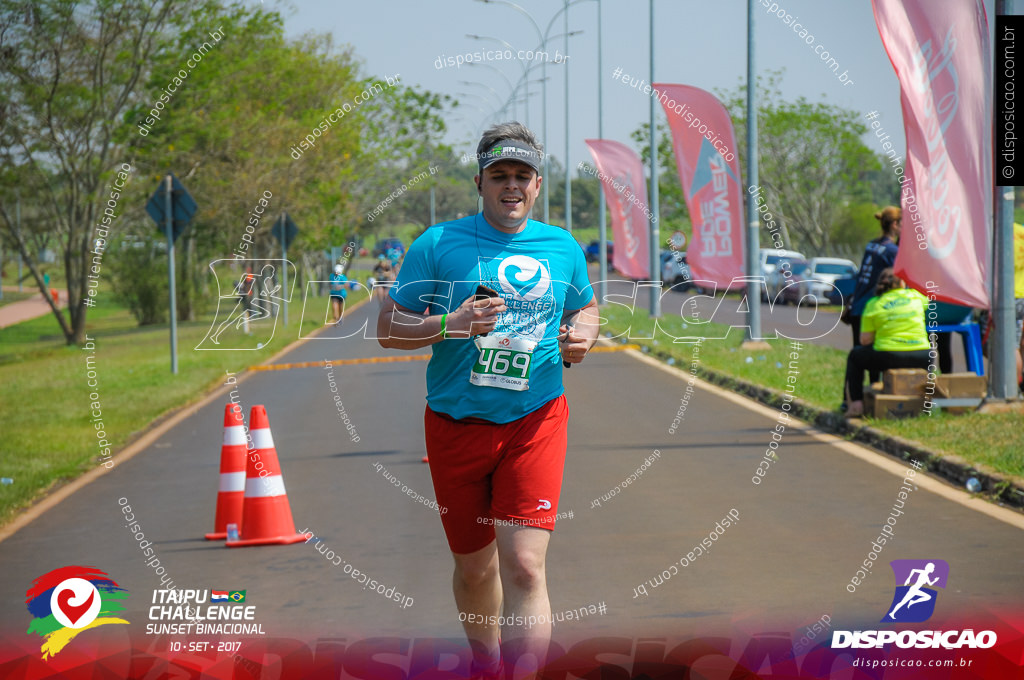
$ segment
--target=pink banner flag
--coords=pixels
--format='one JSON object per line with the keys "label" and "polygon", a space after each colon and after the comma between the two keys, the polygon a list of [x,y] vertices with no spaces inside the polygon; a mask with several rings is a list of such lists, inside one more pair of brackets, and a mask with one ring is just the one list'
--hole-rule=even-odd
{"label": "pink banner flag", "polygon": [[990,306],[986,283],[990,249],[992,203],[990,94],[991,90],[991,58],[986,15],[981,1],[936,2],[927,0],[873,0],[877,26],[901,85],[901,99],[907,143],[906,171],[894,163],[894,171],[900,176],[903,216],[899,250],[894,271],[918,290],[934,292],[937,299],[984,308]]}
{"label": "pink banner flag", "polygon": [[666,112],[671,131],[680,180],[693,226],[687,260],[695,279],[714,281],[720,290],[729,287],[735,279],[744,275],[744,239],[743,200],[733,127],[728,112],[714,95],[696,87],[678,84],[652,84]]}
{"label": "pink banner flag", "polygon": [[612,263],[615,269],[626,276],[635,279],[650,279],[649,223],[650,215],[646,195],[646,182],[641,158],[628,147],[616,141],[599,139],[586,139],[586,143],[595,160],[600,179],[603,183],[611,218],[614,247]]}

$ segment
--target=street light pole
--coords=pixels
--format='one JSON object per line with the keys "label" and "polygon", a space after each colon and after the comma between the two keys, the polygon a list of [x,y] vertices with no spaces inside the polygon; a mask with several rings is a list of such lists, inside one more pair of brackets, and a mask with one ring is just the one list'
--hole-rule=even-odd
{"label": "street light pole", "polygon": [[[598,181],[599,193],[598,207],[599,213],[599,304],[606,300],[608,267],[607,256],[607,233],[605,199],[603,182]],[[602,52],[601,1],[597,0],[598,63],[598,77],[597,81],[598,101],[598,138],[603,140],[603,96],[602,83],[603,77]]]}
{"label": "street light pole", "polygon": [[[759,263],[759,214],[756,207],[755,194],[747,191],[747,210],[748,218],[746,238],[746,274],[749,278],[746,289],[749,342],[761,342],[761,302],[760,292],[761,284],[755,280]],[[747,120],[748,180],[751,186],[758,186],[758,145],[757,94],[755,48],[755,13],[754,0],[748,0],[747,43]]]}
{"label": "street light pole", "polygon": [[167,240],[168,256],[169,303],[170,317],[170,337],[171,371],[175,376],[178,372],[177,347],[176,293],[175,280],[175,255],[174,246],[172,197],[173,181],[172,176],[169,172],[166,176],[165,211],[166,218],[165,225],[165,232]]}
{"label": "street light pole", "polygon": [[[989,392],[994,400],[1009,400],[1017,398],[1019,389],[1016,381],[1014,318],[1014,186],[996,186],[994,198],[995,213],[993,239],[992,283],[990,287],[991,307],[993,322]],[[1014,15],[1012,3],[1007,0],[996,0],[995,10],[997,15]]]}
{"label": "street light pole", "polygon": [[476,81],[460,80],[459,84],[472,85],[485,88],[491,92],[495,96],[498,101],[503,101],[502,108],[498,110],[507,110],[510,99],[503,99],[502,96],[495,89],[484,83]]}
{"label": "street light pole", "polygon": [[565,229],[571,233],[572,229],[571,198],[571,165],[569,160],[570,154],[570,111],[569,106],[570,100],[568,50],[569,34],[568,26],[569,18],[569,5],[568,0],[563,0],[564,4],[563,10],[564,16],[564,45],[566,58],[565,67],[565,183]]}
{"label": "street light pole", "polygon": [[[567,4],[552,17],[545,31],[541,32],[539,25],[530,13],[521,6],[510,0],[477,0],[486,4],[502,4],[511,7],[525,16],[531,23],[537,32],[542,48],[547,51],[548,34],[558,16],[573,5],[587,0],[574,0],[570,2],[564,0]],[[550,182],[548,181],[549,171],[548,153],[543,153],[543,176],[545,180],[543,184],[543,202],[544,222],[549,224],[549,192]],[[542,65],[542,78],[545,82],[542,86],[542,136],[546,144],[548,139],[547,132],[547,113],[546,60]],[[568,166],[568,158],[565,162]]]}
{"label": "street light pole", "polygon": [[[650,278],[652,282],[660,282],[660,252],[659,245],[660,237],[658,224],[659,206],[658,175],[658,153],[656,123],[656,105],[657,97],[651,96],[650,101],[650,171],[652,212],[650,238]],[[650,83],[655,83],[654,70],[654,0],[649,0],[649,55]],[[661,286],[650,285],[650,313],[653,318],[661,317],[660,301]]]}

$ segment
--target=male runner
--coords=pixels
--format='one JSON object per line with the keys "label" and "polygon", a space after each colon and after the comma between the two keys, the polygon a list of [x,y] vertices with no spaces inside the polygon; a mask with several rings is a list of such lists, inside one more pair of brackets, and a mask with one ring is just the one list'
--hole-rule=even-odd
{"label": "male runner", "polygon": [[438,504],[449,511],[440,517],[455,561],[453,588],[459,615],[472,648],[474,677],[500,677],[499,631],[506,641],[517,639],[543,664],[550,636],[550,609],[545,576],[546,550],[557,510],[567,443],[567,408],[562,382],[562,362],[580,363],[596,341],[599,329],[598,307],[588,280],[584,253],[567,231],[527,218],[541,188],[541,147],[530,130],[519,123],[505,123],[486,130],[478,146],[479,174],[474,178],[483,204],[482,213],[432,226],[410,246],[397,281],[378,317],[378,336],[383,347],[412,350],[432,344],[432,357],[427,368],[426,449]]}

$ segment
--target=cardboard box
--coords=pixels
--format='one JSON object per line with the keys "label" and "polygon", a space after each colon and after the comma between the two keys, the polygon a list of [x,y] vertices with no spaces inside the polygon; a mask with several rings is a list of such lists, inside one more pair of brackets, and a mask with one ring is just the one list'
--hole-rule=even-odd
{"label": "cardboard box", "polygon": [[924,398],[920,396],[909,396],[877,394],[874,397],[871,411],[867,411],[867,401],[865,401],[865,413],[875,418],[891,419],[918,416],[923,412]]}
{"label": "cardboard box", "polygon": [[882,393],[888,395],[924,395],[924,386],[927,381],[927,371],[923,369],[911,368],[887,369],[883,374],[883,388]]}
{"label": "cardboard box", "polygon": [[979,376],[972,372],[944,374],[937,376],[935,390],[936,396],[940,398],[985,397],[987,393],[987,377]]}

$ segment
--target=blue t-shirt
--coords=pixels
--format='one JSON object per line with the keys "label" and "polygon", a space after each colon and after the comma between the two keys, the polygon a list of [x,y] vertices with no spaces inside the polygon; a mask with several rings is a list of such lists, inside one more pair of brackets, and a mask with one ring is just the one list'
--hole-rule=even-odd
{"label": "blue t-shirt", "polygon": [[898,250],[897,244],[886,235],[873,240],[867,245],[857,277],[851,304],[851,315],[861,316],[868,301],[875,296],[875,288],[882,270],[889,267],[893,267]]}
{"label": "blue t-shirt", "polygon": [[563,393],[561,360],[557,338],[563,312],[584,308],[593,298],[583,250],[567,231],[531,219],[520,233],[508,234],[491,227],[480,214],[432,226],[410,245],[396,283],[389,293],[397,304],[416,313],[442,314],[453,311],[474,294],[479,282],[500,293],[507,307],[492,333],[510,333],[538,342],[532,357],[528,390],[518,391],[470,383],[470,373],[480,353],[472,339],[448,339],[432,344],[432,357],[427,368],[427,402],[431,409],[457,419],[475,417],[498,423],[507,423],[527,415]]}
{"label": "blue t-shirt", "polygon": [[347,298],[347,291],[345,290],[344,283],[347,282],[347,278],[342,274],[332,273],[330,277],[330,295],[333,297]]}

